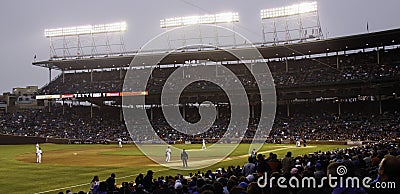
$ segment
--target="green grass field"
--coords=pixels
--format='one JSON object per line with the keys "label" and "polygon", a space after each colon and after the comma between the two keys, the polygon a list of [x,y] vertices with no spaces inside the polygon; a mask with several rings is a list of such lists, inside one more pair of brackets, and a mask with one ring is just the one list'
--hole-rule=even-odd
{"label": "green grass field", "polygon": [[[134,180],[137,175],[151,169],[155,172],[155,176],[180,174],[187,175],[191,172],[198,172],[193,170],[191,171],[171,169],[157,164],[143,155],[137,147],[133,145],[126,145],[122,148],[117,148],[117,145],[69,145],[45,144],[41,146],[43,153],[43,162],[40,164],[35,163],[35,145],[4,145],[0,146],[0,189],[0,193],[57,193],[69,189],[74,192],[82,191],[88,192],[89,184],[94,175],[98,175],[102,181],[108,178],[111,173],[115,173],[117,177],[117,183]],[[292,145],[276,144],[269,144],[263,146],[259,153],[267,154],[272,151],[277,154],[279,158],[283,157],[287,151],[292,151],[293,156],[302,155],[319,151],[324,151],[348,147],[343,145],[310,145],[305,148],[297,148]],[[241,144],[225,160],[206,168],[213,170],[231,165],[243,165],[247,160],[249,144]],[[192,150],[200,149],[202,145],[177,145],[177,147]],[[172,159],[174,161],[175,154]]]}

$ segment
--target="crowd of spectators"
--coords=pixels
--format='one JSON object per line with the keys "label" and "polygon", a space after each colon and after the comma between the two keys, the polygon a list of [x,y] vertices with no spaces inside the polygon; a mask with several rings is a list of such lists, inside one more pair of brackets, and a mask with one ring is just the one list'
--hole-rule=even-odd
{"label": "crowd of spectators", "polygon": [[121,91],[122,85],[120,75],[120,71],[116,70],[110,71],[77,72],[73,73],[65,73],[64,76],[61,74],[54,80],[47,85],[41,88],[41,92],[46,94],[53,93],[51,94],[64,93],[80,93],[103,92],[112,92]]}
{"label": "crowd of spectators", "polygon": [[[305,57],[296,59],[291,59],[287,61],[288,67],[286,72],[286,61],[282,59],[277,59],[267,62],[273,78],[276,88],[328,84],[336,84],[354,82],[380,81],[398,79],[400,78],[400,60],[398,57],[400,49],[395,49],[382,52],[379,64],[377,63],[376,51],[365,52],[343,55],[338,58],[331,56],[315,58],[309,58]],[[123,84],[127,69],[114,69],[114,70],[94,71],[92,72],[88,71],[69,73],[60,76],[41,89],[41,93],[46,94],[90,93],[117,92],[123,91]],[[165,68],[156,68],[147,83],[147,90],[156,93],[160,92],[166,80],[177,67],[169,67]],[[257,86],[255,79],[250,74],[248,69],[242,65],[226,64],[225,66],[234,72],[245,88],[251,88]],[[190,85],[188,89],[194,91],[201,91],[218,89],[217,85],[203,81]],[[222,80],[222,87],[233,84],[230,78],[228,79],[223,70],[219,70],[215,68],[216,79]],[[147,75],[148,69],[133,69],[138,76]],[[137,77],[131,77],[130,84],[135,85],[138,80]],[[264,65],[261,63],[254,63],[254,69],[259,65]],[[260,79],[268,83],[267,77]],[[191,68],[201,68],[201,66],[191,66]],[[188,78],[183,73],[181,79]],[[266,74],[257,76],[268,76]],[[130,91],[129,87],[124,88]]]}
{"label": "crowd of spectators", "polygon": [[27,136],[62,138],[68,139],[72,142],[76,141],[80,142],[97,143],[103,142],[104,143],[110,140],[115,141],[119,138],[123,138],[126,142],[130,137],[123,122],[106,115],[107,111],[94,111],[94,117],[90,118],[90,107],[77,107],[67,108],[64,110],[64,114],[61,106],[54,106],[51,112],[45,109],[32,109],[14,113],[6,113],[0,117],[0,129],[2,134],[12,135]]}
{"label": "crowd of spectators", "polygon": [[276,139],[285,139],[289,137],[303,137],[310,140],[337,140],[335,141],[346,140],[361,141],[370,140],[374,141],[383,140],[388,140],[399,136],[400,122],[400,115],[397,111],[392,113],[386,112],[381,115],[377,114],[363,113],[353,113],[343,114],[339,117],[338,115],[333,113],[313,114],[301,113],[303,114],[294,114],[290,117],[285,117],[277,116],[275,122],[274,130],[271,135]]}
{"label": "crowd of spectators", "polygon": [[[200,172],[201,171],[165,176],[156,176],[152,170],[148,170],[146,174],[139,174],[133,181],[116,184],[114,173],[104,181],[99,181],[99,177],[95,175],[90,184],[90,193],[97,194],[117,193],[122,194],[137,194],[148,193],[165,194],[169,193],[176,194],[253,194],[273,193],[286,194],[302,194],[307,193],[314,194],[373,194],[377,193],[392,194],[400,193],[400,148],[398,143],[390,142],[378,142],[350,148],[333,150],[325,152],[316,152],[305,155],[293,156],[289,150],[284,158],[278,158],[276,153],[270,152],[268,156],[257,153],[256,157],[249,156],[247,164],[232,166]],[[346,178],[358,178],[359,183],[345,183]],[[302,184],[302,180],[315,180],[315,186],[311,183]],[[346,166],[346,174],[339,170]],[[290,180],[297,179],[299,184]],[[288,186],[284,189],[281,185]],[[328,177],[338,178],[333,179]],[[328,180],[331,180],[331,185]]]}
{"label": "crowd of spectators", "polygon": [[[206,132],[195,135],[185,134],[178,131],[171,127],[164,117],[161,110],[154,109],[151,124],[154,130],[150,136],[140,135],[140,130],[137,128],[135,132],[129,133],[127,128],[125,122],[120,120],[120,109],[114,107],[104,108],[93,108],[93,114],[90,107],[73,106],[69,107],[53,106],[50,113],[47,109],[31,109],[14,113],[6,113],[0,116],[0,133],[9,135],[60,138],[68,139],[72,142],[91,143],[105,143],[109,141],[116,141],[120,138],[124,141],[132,140],[130,135],[139,135],[141,140],[151,140],[155,134],[165,141],[174,143],[189,141],[195,143],[205,139],[209,142],[216,142],[227,133],[229,137],[234,138],[240,135],[235,135],[238,129],[233,128],[229,128],[230,118],[229,111],[222,115],[221,108],[219,116],[211,127]],[[268,141],[278,143],[287,140],[303,139],[312,140],[355,141],[367,141],[390,140],[400,136],[400,113],[396,111],[379,114],[375,114],[362,112],[358,113],[343,113],[339,116],[334,112],[312,113],[307,111],[299,113],[293,113],[290,117],[279,112],[276,116],[272,130],[269,134]],[[250,118],[249,124],[244,135],[244,140],[253,138],[258,125],[258,118]],[[196,108],[190,111],[188,109],[186,114],[188,115],[186,119],[190,122],[197,122],[198,116]]]}

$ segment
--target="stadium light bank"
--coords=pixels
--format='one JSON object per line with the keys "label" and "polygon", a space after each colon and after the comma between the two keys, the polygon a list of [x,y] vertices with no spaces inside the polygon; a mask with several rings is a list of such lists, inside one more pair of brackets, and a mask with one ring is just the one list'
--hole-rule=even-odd
{"label": "stadium light bank", "polygon": [[94,34],[106,33],[117,32],[124,32],[127,30],[127,26],[126,22],[119,22],[117,23],[102,24],[92,25],[88,25],[72,27],[67,27],[50,29],[46,29],[44,30],[44,34],[46,38],[56,37],[71,36],[83,35]]}
{"label": "stadium light bank", "polygon": [[169,18],[163,19],[160,20],[160,27],[163,28],[167,28],[184,26],[198,24],[209,24],[228,23],[239,22],[239,14],[236,12],[226,12],[228,13],[223,13],[211,15],[196,16],[178,17]]}
{"label": "stadium light bank", "polygon": [[276,8],[273,8],[261,10],[261,19],[266,19],[282,17],[283,17],[302,14],[311,12],[315,12],[318,11],[317,6],[317,2],[306,2],[304,3],[296,4],[288,6]]}

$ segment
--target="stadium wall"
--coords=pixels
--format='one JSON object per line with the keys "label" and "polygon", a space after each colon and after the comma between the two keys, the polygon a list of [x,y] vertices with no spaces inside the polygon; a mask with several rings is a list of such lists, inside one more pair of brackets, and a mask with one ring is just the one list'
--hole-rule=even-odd
{"label": "stadium wall", "polygon": [[47,143],[53,143],[66,144],[69,142],[68,139],[51,138],[37,137],[20,136],[4,135],[0,135],[0,145],[7,145],[26,144]]}
{"label": "stadium wall", "polygon": [[[64,144],[77,143],[75,141],[66,139],[56,138],[33,137],[25,136],[2,135],[1,135],[0,136],[0,145],[7,145],[26,144],[47,143]],[[335,145],[345,145],[349,143],[346,141],[320,141],[322,140],[317,141],[313,140],[310,140],[306,143],[310,144],[314,144]],[[282,142],[282,144],[292,144],[296,143],[293,141],[289,141],[291,142]],[[108,143],[112,143],[116,144],[118,142],[106,142]],[[194,143],[201,143],[199,142],[191,142]],[[243,142],[246,143],[250,143],[250,141],[248,142]],[[131,142],[124,142],[127,143],[133,143]]]}

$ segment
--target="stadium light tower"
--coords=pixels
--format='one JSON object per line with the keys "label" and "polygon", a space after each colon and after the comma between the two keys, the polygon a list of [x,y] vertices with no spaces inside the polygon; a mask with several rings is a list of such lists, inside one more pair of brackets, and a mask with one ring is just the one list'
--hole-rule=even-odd
{"label": "stadium light tower", "polygon": [[[162,19],[160,21],[160,27],[166,29],[167,31],[173,28],[187,26],[199,26],[202,24],[210,24],[215,26],[225,24],[229,25],[230,29],[234,30],[234,24],[239,21],[239,14],[236,12],[228,12],[210,15],[212,14],[197,16],[177,17]],[[190,37],[188,33],[183,34],[175,39],[168,39],[168,44],[170,49],[172,48],[171,45],[174,42],[178,41],[182,41],[183,46],[185,46],[187,41],[191,39],[200,39],[200,44],[202,44],[208,39],[212,38],[215,43],[215,47],[219,45],[220,39],[228,37],[233,37],[233,44],[236,45],[236,38],[234,32],[232,35],[220,34],[217,27],[215,27],[214,33],[213,37],[207,37],[202,34],[200,26],[197,31],[198,37]]]}
{"label": "stadium light tower", "polygon": [[[125,52],[125,48],[122,33],[127,31],[127,26],[126,22],[120,22],[118,23],[102,24],[92,25],[88,25],[72,27],[68,27],[49,29],[45,29],[44,32],[45,37],[50,39],[50,59],[59,58],[59,55],[57,54],[57,50],[63,50],[62,58],[73,57],[80,57],[85,56],[85,53],[91,53],[88,56],[92,57],[98,54],[98,50],[102,48],[106,50],[104,54],[112,54],[112,46],[120,46],[120,53]],[[112,34],[116,33],[120,35],[119,43],[111,43]],[[96,44],[101,35],[105,36],[105,42],[100,44]],[[77,50],[76,55],[70,53],[70,49],[74,49],[75,47]],[[90,41],[84,41],[81,39],[87,39]],[[62,44],[58,44],[58,42],[62,42]]]}
{"label": "stadium light tower", "polygon": [[305,3],[296,4],[288,6],[276,8],[265,9],[260,11],[260,14],[262,22],[262,27],[263,41],[265,45],[270,43],[275,44],[283,42],[285,43],[289,43],[293,41],[299,41],[301,42],[310,39],[318,39],[323,38],[322,32],[319,20],[317,2],[303,2]]}
{"label": "stadium light tower", "polygon": [[198,24],[213,24],[228,23],[239,22],[239,14],[237,13],[230,12],[228,13],[223,13],[212,15],[195,16],[181,17],[177,17],[164,19],[160,20],[160,27],[163,28],[179,27],[182,26]]}

